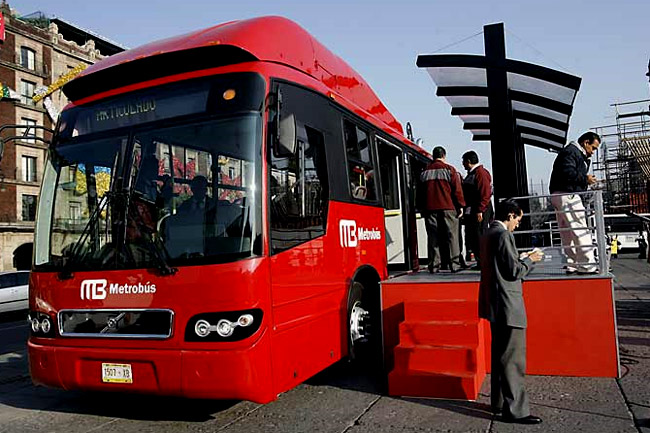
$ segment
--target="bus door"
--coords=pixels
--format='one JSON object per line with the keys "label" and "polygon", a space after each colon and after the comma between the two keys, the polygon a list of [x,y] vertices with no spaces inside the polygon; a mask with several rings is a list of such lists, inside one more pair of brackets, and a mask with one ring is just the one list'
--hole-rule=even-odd
{"label": "bus door", "polygon": [[419,267],[419,263],[427,263],[427,236],[421,209],[423,198],[421,189],[422,185],[420,181],[421,174],[426,168],[427,163],[423,159],[417,158],[414,154],[409,154],[406,160],[407,164],[405,168],[407,172],[407,188],[408,200],[407,204],[408,238],[409,251],[411,252],[411,269],[416,271]]}
{"label": "bus door", "polygon": [[379,166],[384,208],[387,255],[389,270],[405,270],[409,268],[408,259],[410,255],[407,251],[406,233],[405,229],[406,225],[405,200],[403,195],[404,183],[402,167],[404,166],[402,151],[396,146],[377,136],[377,151],[379,159]]}

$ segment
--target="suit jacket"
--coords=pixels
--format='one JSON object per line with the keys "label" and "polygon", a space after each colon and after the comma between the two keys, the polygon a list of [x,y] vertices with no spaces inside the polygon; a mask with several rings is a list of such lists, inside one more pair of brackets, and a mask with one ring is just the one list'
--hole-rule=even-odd
{"label": "suit jacket", "polygon": [[533,262],[529,259],[520,260],[516,247],[514,237],[499,221],[493,221],[482,240],[481,249],[481,278],[479,294],[479,316],[488,320],[493,323],[519,328],[526,328],[527,324],[525,307],[523,298],[522,279],[528,272]]}

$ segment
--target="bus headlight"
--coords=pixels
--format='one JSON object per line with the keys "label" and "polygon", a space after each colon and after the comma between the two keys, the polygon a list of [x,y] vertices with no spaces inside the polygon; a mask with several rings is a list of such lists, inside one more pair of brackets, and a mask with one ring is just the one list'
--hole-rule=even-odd
{"label": "bus headlight", "polygon": [[218,322],[216,329],[217,333],[222,337],[228,337],[232,335],[236,326],[237,326],[237,323],[233,323],[225,319],[223,319]]}
{"label": "bus headlight", "polygon": [[229,341],[237,341],[250,337],[259,329],[262,322],[263,313],[261,309],[249,309],[251,310],[236,311],[217,313],[203,313],[195,316],[190,319],[187,325],[185,335],[186,341],[200,341],[204,342]]}
{"label": "bus headlight", "polygon": [[211,331],[210,330],[210,323],[204,320],[200,320],[196,322],[195,329],[195,333],[200,337],[205,337],[209,335]]}
{"label": "bus headlight", "polygon": [[28,321],[30,325],[31,333],[34,337],[47,337],[51,338],[55,336],[54,327],[54,321],[48,314],[32,311],[31,310],[28,316]]}
{"label": "bus headlight", "polygon": [[32,332],[37,333],[40,331],[40,323],[37,318],[32,318],[31,321],[31,326]]}
{"label": "bus headlight", "polygon": [[40,327],[41,331],[45,334],[47,334],[50,332],[51,328],[51,323],[49,318],[44,318],[40,323]]}
{"label": "bus headlight", "polygon": [[242,327],[246,327],[252,324],[254,320],[253,316],[250,314],[245,314],[241,316],[240,316],[238,320],[238,325]]}

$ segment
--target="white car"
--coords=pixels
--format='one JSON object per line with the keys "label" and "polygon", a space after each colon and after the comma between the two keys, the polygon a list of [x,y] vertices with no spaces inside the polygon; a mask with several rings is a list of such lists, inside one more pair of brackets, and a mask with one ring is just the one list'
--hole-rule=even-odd
{"label": "white car", "polygon": [[0,272],[0,313],[13,311],[28,310],[28,287],[29,271],[12,271],[8,272]]}

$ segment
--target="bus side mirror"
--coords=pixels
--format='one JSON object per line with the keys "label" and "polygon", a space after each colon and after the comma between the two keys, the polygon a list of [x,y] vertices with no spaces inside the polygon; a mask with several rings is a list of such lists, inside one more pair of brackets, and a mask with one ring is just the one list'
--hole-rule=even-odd
{"label": "bus side mirror", "polygon": [[274,116],[272,126],[273,138],[273,152],[276,157],[285,157],[294,155],[296,150],[296,122],[294,114],[289,114],[285,117],[281,116],[282,98],[282,94],[279,89],[276,93],[272,94],[273,100],[271,105],[274,112]]}
{"label": "bus side mirror", "polygon": [[276,143],[276,154],[279,156],[294,156],[296,149],[296,123],[294,114],[291,114],[280,119],[278,129]]}

